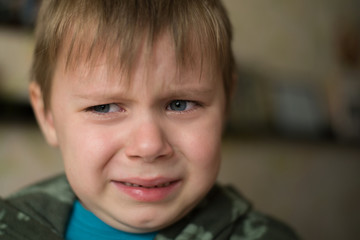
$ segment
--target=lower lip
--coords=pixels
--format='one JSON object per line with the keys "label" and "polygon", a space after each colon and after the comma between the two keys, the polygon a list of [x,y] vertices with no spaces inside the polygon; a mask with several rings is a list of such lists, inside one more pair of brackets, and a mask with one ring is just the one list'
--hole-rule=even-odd
{"label": "lower lip", "polygon": [[135,200],[141,202],[156,202],[163,201],[167,199],[173,195],[179,187],[181,182],[179,181],[172,182],[169,186],[156,188],[150,188],[138,187],[128,186],[120,182],[113,181],[114,185],[122,192],[129,196]]}

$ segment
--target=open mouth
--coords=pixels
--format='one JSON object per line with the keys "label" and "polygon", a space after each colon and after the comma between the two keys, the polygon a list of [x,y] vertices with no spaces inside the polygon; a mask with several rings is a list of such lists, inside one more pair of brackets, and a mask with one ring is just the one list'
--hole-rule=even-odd
{"label": "open mouth", "polygon": [[164,179],[160,180],[149,180],[151,181],[143,180],[138,180],[130,181],[132,180],[113,181],[114,184],[120,192],[124,193],[129,196],[133,199],[140,202],[156,202],[171,198],[173,196],[181,189],[182,181],[178,179],[176,180],[167,180]]}
{"label": "open mouth", "polygon": [[126,182],[119,182],[122,184],[129,187],[148,188],[146,189],[157,188],[164,188],[170,186],[172,184],[178,182],[176,181],[170,181],[172,182],[167,182],[155,185],[143,185],[137,184]]}

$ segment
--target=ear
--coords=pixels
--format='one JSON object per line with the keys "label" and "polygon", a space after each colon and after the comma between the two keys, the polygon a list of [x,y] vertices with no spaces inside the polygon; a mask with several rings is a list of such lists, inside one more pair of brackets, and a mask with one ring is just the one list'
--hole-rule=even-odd
{"label": "ear", "polygon": [[43,96],[40,87],[36,82],[32,81],[29,86],[29,91],[30,101],[36,117],[38,123],[48,143],[52,146],[58,146],[58,141],[56,131],[53,120],[53,115],[50,109],[45,109],[44,104]]}

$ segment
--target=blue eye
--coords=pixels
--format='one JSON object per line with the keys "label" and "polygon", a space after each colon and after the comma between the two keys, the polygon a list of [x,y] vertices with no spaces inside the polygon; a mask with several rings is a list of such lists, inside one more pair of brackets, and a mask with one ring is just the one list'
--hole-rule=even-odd
{"label": "blue eye", "polygon": [[93,106],[88,108],[87,111],[88,111],[100,114],[104,114],[116,112],[120,112],[124,110],[119,106],[117,104],[111,103],[113,104],[105,104]]}
{"label": "blue eye", "polygon": [[167,110],[177,112],[183,112],[192,110],[198,106],[200,105],[198,103],[194,101],[184,100],[173,100],[175,101],[171,101],[167,107]]}
{"label": "blue eye", "polygon": [[105,105],[100,105],[92,107],[94,112],[103,113],[108,113],[110,109],[110,105],[108,104],[103,104]]}
{"label": "blue eye", "polygon": [[169,105],[170,110],[175,111],[183,111],[187,109],[187,103],[189,102],[182,100],[174,100],[176,101],[172,101]]}

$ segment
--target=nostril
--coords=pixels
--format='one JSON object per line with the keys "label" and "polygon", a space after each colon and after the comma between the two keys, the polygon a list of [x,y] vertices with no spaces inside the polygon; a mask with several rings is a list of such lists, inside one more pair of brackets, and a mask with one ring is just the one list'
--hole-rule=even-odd
{"label": "nostril", "polygon": [[172,154],[172,150],[169,144],[163,144],[160,148],[156,148],[152,146],[145,146],[147,147],[141,146],[129,148],[128,146],[126,153],[129,158],[135,160],[140,160],[148,162],[165,159],[169,158]]}
{"label": "nostril", "polygon": [[139,128],[135,129],[132,133],[130,138],[126,146],[125,152],[128,157],[134,160],[139,159],[150,162],[159,159],[164,159],[168,157],[172,154],[172,148],[165,134],[162,133],[161,128],[156,125],[152,124],[144,124]]}
{"label": "nostril", "polygon": [[125,151],[128,157],[134,160],[141,159],[141,160],[150,162],[159,159],[165,159],[171,155],[173,150],[170,143],[166,133],[163,125],[160,120],[148,114],[144,116],[140,115],[135,121],[131,128],[128,136],[129,136]]}

